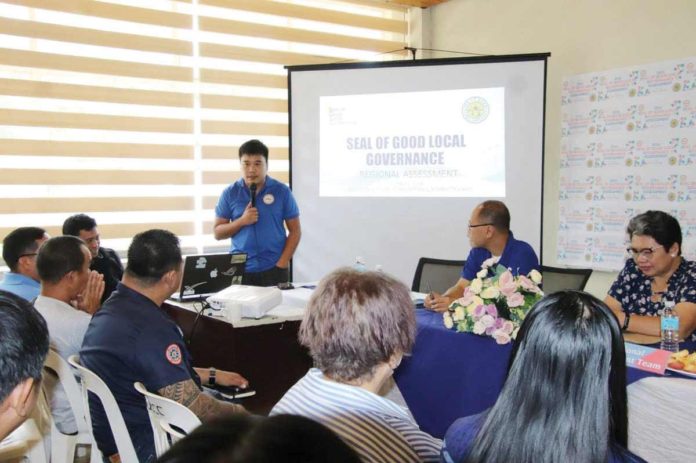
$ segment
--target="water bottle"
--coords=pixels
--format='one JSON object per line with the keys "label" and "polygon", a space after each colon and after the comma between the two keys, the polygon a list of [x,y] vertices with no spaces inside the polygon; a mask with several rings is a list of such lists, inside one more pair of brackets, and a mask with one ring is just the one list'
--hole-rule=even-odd
{"label": "water bottle", "polygon": [[661,340],[660,349],[673,352],[679,352],[679,317],[674,311],[675,302],[671,301],[665,301],[663,311],[661,318]]}
{"label": "water bottle", "polygon": [[353,266],[354,269],[360,272],[365,272],[367,269],[364,259],[360,256],[356,256],[355,262]]}

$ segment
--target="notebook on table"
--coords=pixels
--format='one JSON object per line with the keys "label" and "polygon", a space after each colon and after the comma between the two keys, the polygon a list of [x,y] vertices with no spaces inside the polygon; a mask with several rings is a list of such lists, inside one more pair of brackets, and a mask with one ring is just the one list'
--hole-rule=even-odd
{"label": "notebook on table", "polygon": [[248,255],[244,253],[225,253],[221,254],[189,255],[185,258],[182,281],[179,292],[172,296],[173,299],[181,301],[201,300],[210,295],[218,292],[234,284],[241,284]]}

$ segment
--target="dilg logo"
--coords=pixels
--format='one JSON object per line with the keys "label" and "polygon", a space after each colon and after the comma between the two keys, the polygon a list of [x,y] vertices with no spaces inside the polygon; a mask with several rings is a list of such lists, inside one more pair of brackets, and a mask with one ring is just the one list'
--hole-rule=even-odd
{"label": "dilg logo", "polygon": [[476,96],[466,99],[462,106],[462,115],[467,122],[478,124],[486,120],[490,112],[490,106],[486,99]]}

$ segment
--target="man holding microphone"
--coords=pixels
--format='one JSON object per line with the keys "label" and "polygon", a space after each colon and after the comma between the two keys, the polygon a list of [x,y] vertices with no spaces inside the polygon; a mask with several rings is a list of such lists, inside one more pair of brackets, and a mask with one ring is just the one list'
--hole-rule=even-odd
{"label": "man holding microphone", "polygon": [[279,283],[288,281],[288,271],[289,263],[300,240],[301,232],[298,206],[289,188],[284,184],[267,175],[268,165],[268,148],[258,140],[251,140],[244,143],[239,149],[240,168],[242,177],[223,191],[215,210],[216,217],[213,232],[217,240],[231,238],[231,252],[245,252],[248,256],[243,283],[256,286],[273,286]]}

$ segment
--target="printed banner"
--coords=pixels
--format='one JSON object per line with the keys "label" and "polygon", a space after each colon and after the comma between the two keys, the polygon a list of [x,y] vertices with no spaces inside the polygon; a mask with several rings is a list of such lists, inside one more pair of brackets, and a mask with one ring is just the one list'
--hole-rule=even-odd
{"label": "printed banner", "polygon": [[557,253],[558,262],[569,266],[614,271],[621,269],[627,256],[628,237],[624,231],[630,218],[646,210],[657,209],[673,214],[679,220],[683,235],[682,252],[687,259],[696,259],[696,57],[576,76],[564,80],[562,94],[562,129],[560,160],[559,211]]}

